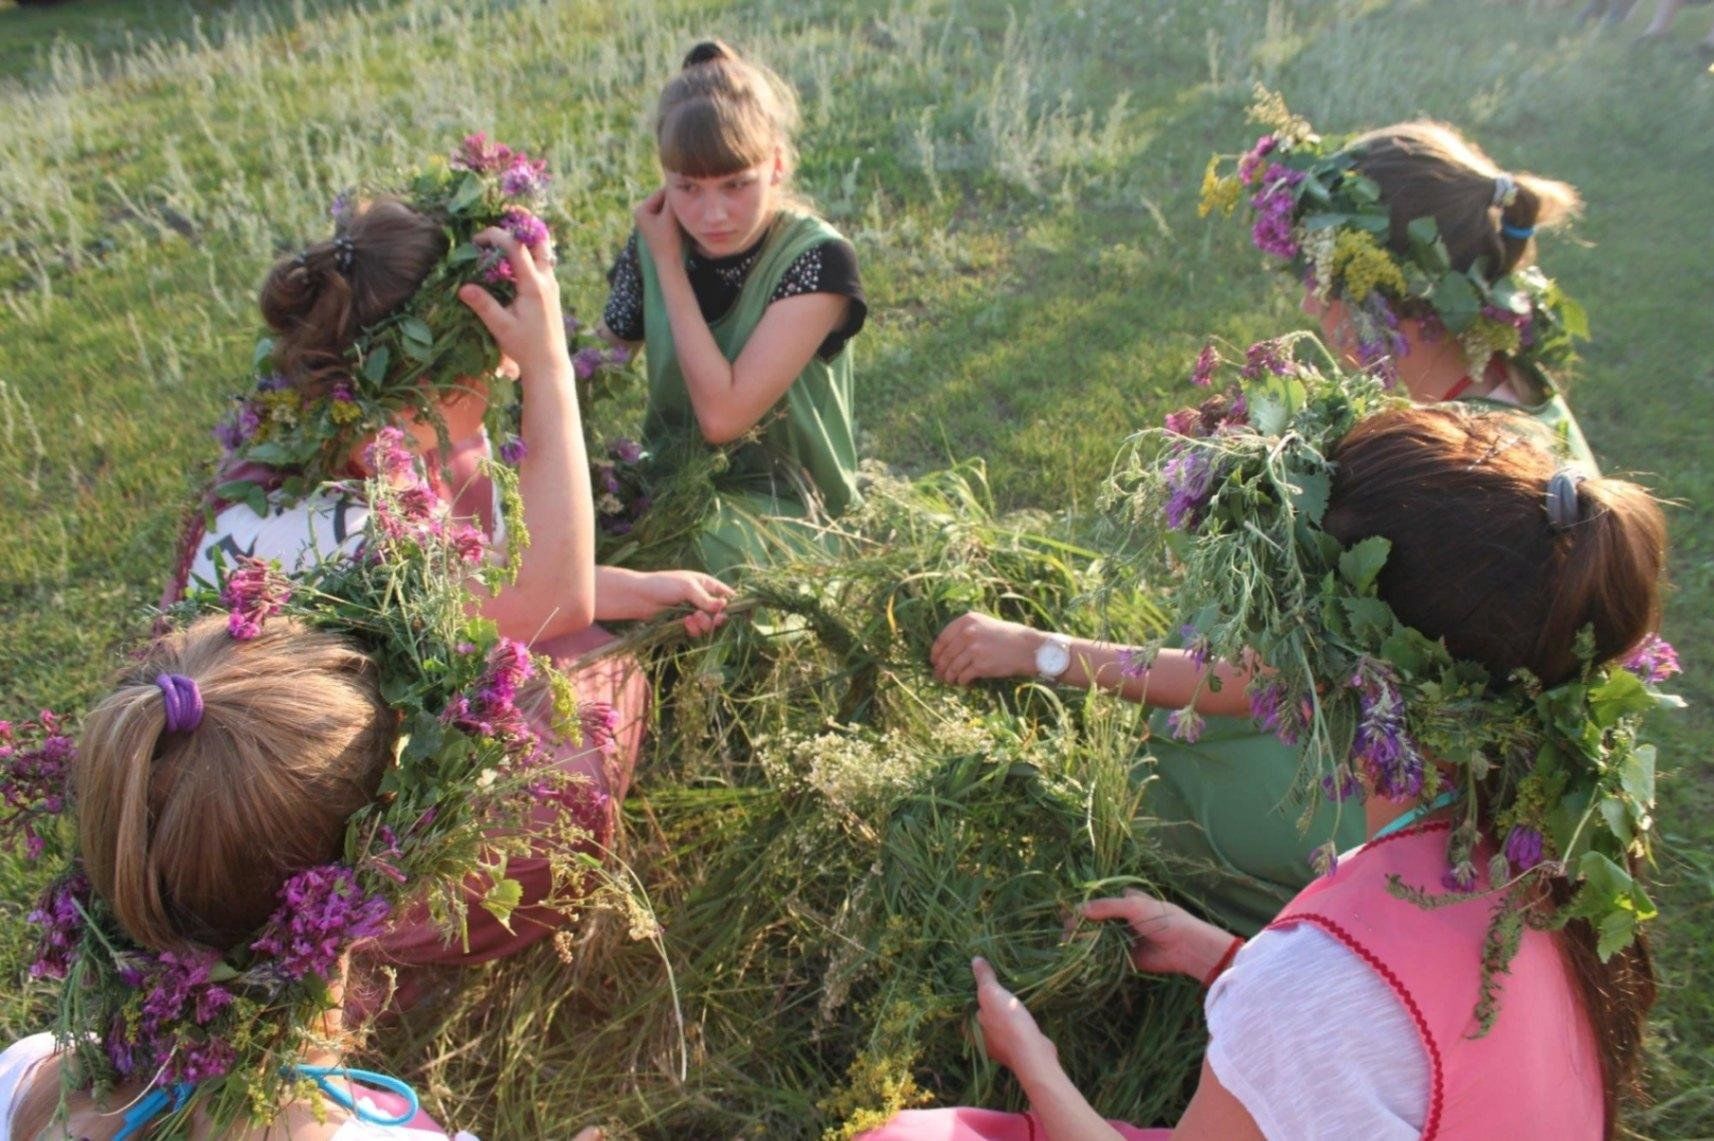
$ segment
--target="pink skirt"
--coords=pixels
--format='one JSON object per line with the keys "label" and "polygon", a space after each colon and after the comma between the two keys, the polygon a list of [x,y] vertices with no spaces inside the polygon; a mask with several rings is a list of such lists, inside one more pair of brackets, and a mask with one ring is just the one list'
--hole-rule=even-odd
{"label": "pink skirt", "polygon": [[[881,1128],[860,1134],[857,1141],[1047,1141],[1046,1131],[1035,1114],[960,1107],[955,1108],[901,1111]],[[1125,1141],[1170,1141],[1172,1129],[1143,1129],[1110,1119],[1109,1123]]]}
{"label": "pink skirt", "polygon": [[[600,857],[613,840],[620,803],[628,790],[646,729],[650,690],[639,664],[632,656],[617,655],[599,660],[572,676],[580,703],[607,702],[617,714],[612,740],[603,746],[591,742],[563,749],[556,763],[559,770],[581,778],[561,797],[540,803],[531,816],[543,828],[570,818],[594,836],[589,852]],[[523,902],[509,917],[509,927],[477,905],[468,909],[467,943],[447,943],[445,936],[430,920],[425,907],[402,914],[392,928],[364,947],[355,966],[387,965],[397,968],[472,965],[515,954],[557,931],[567,920],[559,908],[540,905],[554,887],[547,853],[537,857],[509,857],[505,875],[523,885]],[[611,633],[594,625],[581,631],[535,645],[532,649],[561,661],[570,661],[614,640]],[[416,988],[406,972],[400,972],[397,1005],[411,1006]],[[490,885],[486,877],[472,877],[467,889],[470,899],[480,899]]]}

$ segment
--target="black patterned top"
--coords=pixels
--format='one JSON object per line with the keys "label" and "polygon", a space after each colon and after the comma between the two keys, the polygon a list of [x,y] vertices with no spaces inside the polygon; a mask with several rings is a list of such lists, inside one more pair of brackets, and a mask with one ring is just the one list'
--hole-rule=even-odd
{"label": "black patterned top", "polygon": [[[819,358],[830,361],[865,324],[867,309],[853,246],[845,240],[832,240],[808,249],[788,267],[770,301],[811,293],[832,293],[850,298],[844,321],[830,333],[817,350]],[[748,249],[722,258],[704,258],[692,252],[686,257],[687,272],[703,318],[711,323],[721,318],[733,305],[751,269],[756,266],[766,234]],[[603,315],[607,329],[625,341],[641,341],[644,336],[643,290],[635,231],[607,274],[611,290]]]}

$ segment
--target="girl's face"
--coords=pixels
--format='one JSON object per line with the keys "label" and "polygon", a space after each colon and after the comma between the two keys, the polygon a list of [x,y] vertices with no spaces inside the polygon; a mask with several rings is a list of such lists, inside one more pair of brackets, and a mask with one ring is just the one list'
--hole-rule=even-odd
{"label": "girl's face", "polygon": [[755,242],[771,222],[778,208],[778,188],[783,176],[783,159],[777,152],[774,158],[752,167],[726,175],[697,178],[666,171],[667,204],[701,256],[715,258],[742,252]]}

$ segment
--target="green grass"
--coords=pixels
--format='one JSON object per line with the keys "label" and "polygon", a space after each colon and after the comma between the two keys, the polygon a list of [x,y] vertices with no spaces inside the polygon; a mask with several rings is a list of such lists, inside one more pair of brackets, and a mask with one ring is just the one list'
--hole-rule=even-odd
{"label": "green grass", "polygon": [[[1689,710],[1663,725],[1660,971],[1654,1107],[1631,1119],[1640,1135],[1714,1136],[1714,863],[1703,822],[1714,807],[1714,689],[1700,649],[1714,643],[1714,448],[1714,366],[1701,343],[1710,329],[1714,86],[1689,53],[1701,21],[1684,19],[1673,41],[1646,49],[1573,28],[1567,11],[1473,0],[1159,0],[1090,0],[1060,7],[964,1],[547,4],[516,2],[72,3],[45,9],[0,10],[0,468],[6,491],[0,556],[0,704],[84,702],[167,573],[173,533],[224,398],[241,386],[254,324],[254,287],[274,254],[322,232],[325,202],[345,184],[483,129],[550,155],[573,230],[560,236],[566,294],[586,316],[602,303],[602,273],[654,176],[644,106],[694,37],[715,31],[775,65],[804,93],[801,183],[858,245],[872,318],[859,343],[859,414],[872,454],[910,471],[980,454],[1000,506],[1087,510],[1121,437],[1179,400],[1188,361],[1206,334],[1240,341],[1302,322],[1234,225],[1196,219],[1193,197],[1205,155],[1249,141],[1242,115],[1252,81],[1266,81],[1326,131],[1351,130],[1421,113],[1459,124],[1505,164],[1573,181],[1590,204],[1573,236],[1544,242],[1544,263],[1590,310],[1595,327],[1571,399],[1607,470],[1635,473],[1675,503],[1668,636],[1684,650]],[[0,861],[0,953],[17,963],[26,873]],[[7,986],[0,1029],[17,1032],[37,1016],[30,995]],[[443,1087],[452,1064],[423,1071],[446,1105],[470,1096]],[[577,1122],[580,1107],[547,1105],[535,1121]],[[527,1044],[524,1014],[491,1032]]]}

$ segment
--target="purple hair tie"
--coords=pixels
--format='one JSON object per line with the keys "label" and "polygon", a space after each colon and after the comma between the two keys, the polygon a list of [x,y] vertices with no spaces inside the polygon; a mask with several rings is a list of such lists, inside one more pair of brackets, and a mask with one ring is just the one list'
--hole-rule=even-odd
{"label": "purple hair tie", "polygon": [[155,680],[162,692],[166,718],[165,728],[168,732],[181,733],[191,732],[200,724],[204,709],[203,700],[195,680],[187,676],[163,672]]}

